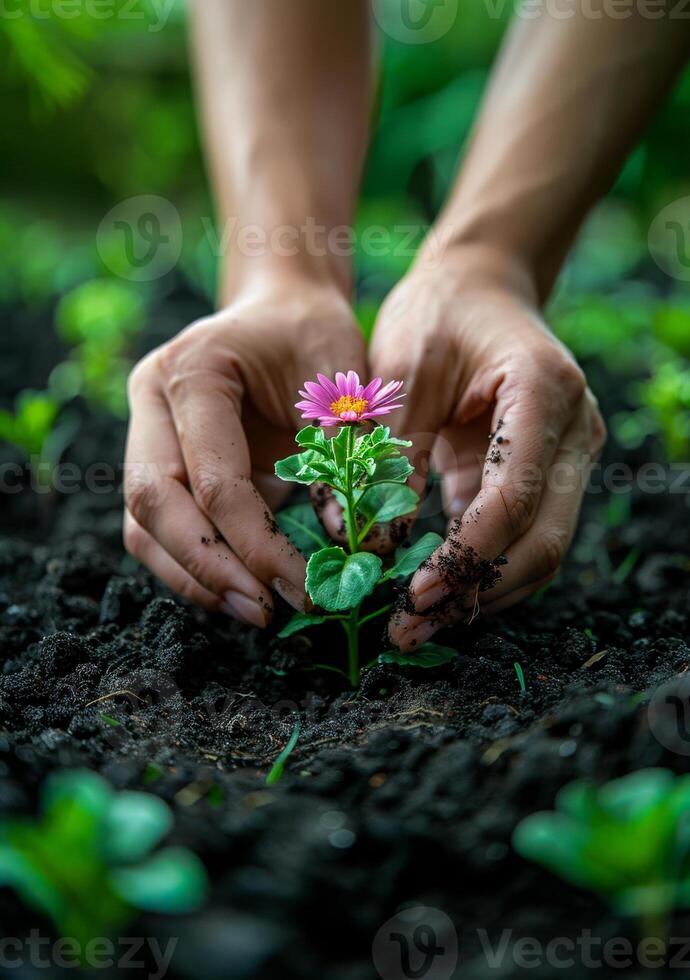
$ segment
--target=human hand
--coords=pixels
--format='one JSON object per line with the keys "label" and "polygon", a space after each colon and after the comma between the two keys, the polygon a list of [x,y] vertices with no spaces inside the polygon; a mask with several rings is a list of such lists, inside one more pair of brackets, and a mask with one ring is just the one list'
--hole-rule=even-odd
{"label": "human hand", "polygon": [[[503,260],[455,254],[450,250],[436,267],[413,270],[389,296],[379,315],[370,350],[373,373],[406,380],[407,400],[393,422],[396,432],[430,448],[434,468],[441,474],[444,505],[451,520],[447,540],[416,573],[410,585],[409,601],[394,613],[389,624],[390,639],[405,651],[428,640],[444,624],[499,610],[538,590],[555,576],[572,538],[589,472],[605,440],[605,426],[583,374],[570,353],[544,326],[523,276],[503,267]],[[500,566],[491,563],[503,555],[507,561]]]}
{"label": "human hand", "polygon": [[129,378],[131,417],[125,464],[125,547],[174,591],[211,610],[219,610],[257,627],[267,626],[273,612],[272,588],[296,609],[305,608],[305,562],[273,521],[272,510],[281,503],[288,488],[273,475],[274,461],[290,453],[300,416],[294,406],[297,389],[318,371],[332,374],[344,364],[364,373],[364,342],[344,298],[337,289],[308,282],[281,282],[249,289],[224,310],[197,322],[141,361]]}

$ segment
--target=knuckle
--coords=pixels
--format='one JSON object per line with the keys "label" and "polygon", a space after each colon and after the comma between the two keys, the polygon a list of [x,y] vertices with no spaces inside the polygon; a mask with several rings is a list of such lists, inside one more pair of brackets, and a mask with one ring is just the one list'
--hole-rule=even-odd
{"label": "knuckle", "polygon": [[594,454],[600,453],[606,443],[608,434],[606,425],[600,412],[595,409],[592,420],[592,450]]}
{"label": "knuckle", "polygon": [[187,344],[185,340],[177,337],[160,347],[157,353],[157,358],[159,369],[163,376],[168,380],[175,376],[179,372],[182,361],[187,350]]}
{"label": "knuckle", "polygon": [[197,466],[190,474],[190,480],[195,498],[205,513],[214,514],[218,512],[225,488],[224,483],[217,472],[204,466]]}
{"label": "knuckle", "polygon": [[160,504],[162,496],[159,485],[151,478],[150,474],[134,469],[126,475],[124,487],[124,496],[126,504],[135,521],[143,527],[147,527],[151,522],[152,516]]}
{"label": "knuckle", "polygon": [[129,374],[127,381],[127,392],[130,403],[134,394],[149,383],[151,375],[151,365],[152,361],[149,355],[136,364]]}
{"label": "knuckle", "polygon": [[581,399],[586,391],[587,385],[585,374],[575,361],[563,354],[552,364],[551,373],[554,381],[570,403],[575,403]]}
{"label": "knuckle", "polygon": [[537,578],[542,579],[551,578],[557,574],[567,551],[568,541],[565,530],[553,527],[543,529],[539,534],[537,549]]}
{"label": "knuckle", "polygon": [[511,532],[517,537],[525,533],[532,524],[535,518],[540,496],[539,491],[534,481],[527,481],[519,483],[497,487],[508,521]]}

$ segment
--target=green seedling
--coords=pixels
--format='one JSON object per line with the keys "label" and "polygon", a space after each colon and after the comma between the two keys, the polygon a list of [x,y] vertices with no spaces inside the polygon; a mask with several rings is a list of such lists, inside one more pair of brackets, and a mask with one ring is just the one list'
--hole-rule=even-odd
{"label": "green seedling", "polygon": [[632,572],[640,557],[641,552],[639,548],[632,548],[613,573],[612,578],[614,583],[619,585],[623,584]]}
{"label": "green seedling", "polygon": [[168,806],[154,795],[136,792],[115,792],[105,780],[89,770],[73,770],[50,776],[41,791],[42,812],[40,818],[10,817],[0,821],[0,886],[12,888],[26,904],[52,920],[59,936],[76,938],[82,948],[93,938],[117,934],[139,911],[174,914],[192,911],[202,903],[208,886],[204,867],[195,855],[183,848],[170,847],[154,852],[154,848],[169,832],[174,821]]}
{"label": "green seedling", "polygon": [[59,398],[50,391],[23,390],[16,398],[13,412],[0,410],[0,439],[16,447],[31,464],[37,484],[41,486],[50,486],[52,473],[62,454],[73,438],[78,426],[77,417],[67,413],[60,418],[61,404]]}
{"label": "green seedling", "polygon": [[[320,427],[308,425],[295,436],[300,452],[276,463],[275,474],[283,480],[306,485],[321,483],[331,488],[342,505],[347,536],[347,549],[328,542],[319,522],[308,505],[290,508],[278,517],[281,526],[308,559],[306,586],[317,611],[295,614],[278,636],[286,637],[302,629],[333,621],[341,624],[347,639],[347,677],[354,688],[360,683],[359,639],[363,626],[391,611],[390,602],[365,612],[362,605],[383,584],[408,578],[443,543],[439,534],[427,533],[408,548],[399,548],[388,568],[378,555],[362,550],[363,542],[375,524],[380,525],[414,513],[420,497],[406,483],[413,469],[401,449],[411,447],[411,442],[392,437],[389,427],[376,424],[369,430],[360,423],[377,413],[375,398],[366,399],[369,391],[353,381],[353,392],[362,388],[363,396],[344,394],[333,406],[352,418],[344,422],[330,439]],[[382,654],[382,661],[433,667],[456,656],[456,651],[426,644],[403,656],[398,650]],[[362,418],[363,406],[369,406],[372,410]]]}
{"label": "green seedling", "polygon": [[299,737],[301,726],[299,719],[295,723],[289,739],[285,747],[277,758],[266,778],[266,785],[271,786],[277,783],[282,777],[284,773],[286,763],[297,743]]}
{"label": "green seedling", "polygon": [[514,668],[520,688],[522,694],[526,694],[526,686],[524,674],[521,664],[518,662],[514,662]]}
{"label": "green seedling", "polygon": [[644,769],[598,787],[579,780],[569,784],[557,794],[554,811],[534,813],[520,822],[513,835],[513,846],[520,855],[542,865],[572,884],[596,893],[618,912],[638,918],[646,936],[665,936],[668,917],[675,908],[690,908],[690,776],[677,776],[665,769]]}

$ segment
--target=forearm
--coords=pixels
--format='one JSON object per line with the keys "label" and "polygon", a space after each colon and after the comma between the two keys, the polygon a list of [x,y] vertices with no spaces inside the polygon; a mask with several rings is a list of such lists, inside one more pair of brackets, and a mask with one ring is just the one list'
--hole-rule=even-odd
{"label": "forearm", "polygon": [[591,19],[579,12],[564,20],[543,13],[537,20],[518,20],[510,33],[499,60],[456,187],[419,259],[420,263],[438,260],[439,248],[447,246],[476,254],[478,248],[507,266],[510,275],[530,279],[540,300],[547,297],[580,224],[594,202],[605,192],[687,58],[689,34],[686,24],[666,16],[654,21],[633,12],[628,19]]}
{"label": "forearm", "polygon": [[[372,79],[368,0],[347,0],[346,4],[306,0],[197,0],[190,6],[193,13],[193,42],[202,120],[219,221],[232,240],[221,262],[222,298],[225,302],[256,275],[269,269],[275,276],[295,270],[320,277],[332,277],[344,291],[350,286],[349,257],[324,246],[328,231],[351,223],[367,139]],[[249,247],[241,248],[241,230],[250,226],[261,229]]]}

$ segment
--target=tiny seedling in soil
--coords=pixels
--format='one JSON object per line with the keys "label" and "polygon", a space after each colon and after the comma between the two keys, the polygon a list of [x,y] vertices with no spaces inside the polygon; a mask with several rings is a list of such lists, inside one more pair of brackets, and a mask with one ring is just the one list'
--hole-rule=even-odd
{"label": "tiny seedling in soil", "polygon": [[295,723],[289,739],[285,747],[276,760],[266,778],[266,785],[271,786],[278,782],[283,776],[286,762],[296,746],[299,737],[301,725],[299,719]]}
{"label": "tiny seedling in soil", "polygon": [[51,391],[35,391],[27,389],[19,393],[16,399],[13,412],[5,410],[0,411],[0,440],[8,443],[19,449],[31,465],[37,486],[51,487],[53,470],[60,460],[62,454],[73,438],[78,427],[78,421],[75,415],[65,414],[60,419],[61,405],[60,399]]}
{"label": "tiny seedling in soil", "polygon": [[518,662],[514,662],[514,668],[518,681],[522,695],[526,693],[526,686],[524,674],[521,664]]}
{"label": "tiny seedling in soil", "polygon": [[[390,602],[363,614],[363,602],[382,584],[410,577],[443,541],[438,534],[428,533],[410,547],[398,549],[388,569],[378,555],[361,549],[374,525],[386,524],[415,513],[420,497],[406,483],[414,468],[400,450],[411,447],[412,442],[392,437],[389,427],[377,424],[372,428],[365,424],[399,407],[401,382],[391,382],[383,387],[379,378],[364,387],[355,372],[337,373],[335,383],[319,374],[319,382],[307,382],[298,406],[306,418],[319,420],[323,426],[339,426],[337,434],[329,439],[321,428],[310,424],[295,436],[301,452],[275,463],[275,474],[283,480],[310,486],[319,482],[332,489],[343,510],[347,549],[327,543],[318,519],[308,517],[309,507],[288,509],[279,519],[293,541],[308,556],[306,588],[318,611],[296,613],[279,635],[284,638],[302,629],[332,621],[340,622],[347,639],[347,677],[354,688],[360,681],[360,632],[364,625],[391,611]],[[456,651],[426,643],[404,657],[396,650],[382,655],[386,661],[431,667],[454,658]]]}
{"label": "tiny seedling in soil", "polygon": [[514,832],[513,845],[519,854],[542,865],[572,884],[596,893],[620,913],[637,917],[645,936],[663,938],[666,934],[669,914],[676,908],[690,908],[690,776],[678,776],[665,769],[643,769],[598,787],[581,781],[569,783],[557,794],[554,811],[535,813],[523,819]]}
{"label": "tiny seedling in soil", "polygon": [[172,827],[173,817],[165,802],[145,792],[115,792],[103,778],[85,769],[56,773],[44,783],[41,794],[42,814],[38,820],[24,817],[8,817],[0,821],[0,886],[12,888],[26,904],[53,920],[59,936],[75,938],[83,949],[93,938],[113,935],[135,916],[137,910],[167,914],[188,913],[201,905],[207,890],[206,871],[197,857],[186,848],[170,847],[151,853]]}

